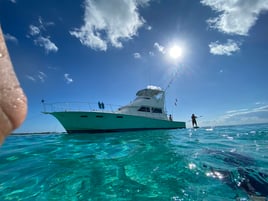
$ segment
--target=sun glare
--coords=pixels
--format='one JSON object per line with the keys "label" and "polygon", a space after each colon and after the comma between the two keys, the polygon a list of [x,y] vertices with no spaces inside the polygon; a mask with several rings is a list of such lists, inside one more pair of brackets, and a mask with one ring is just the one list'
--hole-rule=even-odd
{"label": "sun glare", "polygon": [[169,50],[169,56],[173,59],[177,59],[181,57],[182,55],[182,48],[176,45],[172,46]]}

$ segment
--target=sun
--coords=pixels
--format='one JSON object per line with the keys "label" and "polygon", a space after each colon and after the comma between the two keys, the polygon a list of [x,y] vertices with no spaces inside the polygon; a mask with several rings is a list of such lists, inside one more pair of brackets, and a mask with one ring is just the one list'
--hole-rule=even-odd
{"label": "sun", "polygon": [[173,59],[177,59],[182,57],[182,52],[183,54],[182,48],[180,46],[174,45],[175,46],[170,47],[168,52],[169,56]]}

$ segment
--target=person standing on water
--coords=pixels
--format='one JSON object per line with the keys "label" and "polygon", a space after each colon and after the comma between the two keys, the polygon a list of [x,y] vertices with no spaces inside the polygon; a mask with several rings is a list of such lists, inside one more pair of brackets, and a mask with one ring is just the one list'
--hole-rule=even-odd
{"label": "person standing on water", "polygon": [[197,124],[197,120],[196,122],[197,115],[196,117],[193,113],[191,117],[192,121],[192,126],[194,127],[198,127]]}

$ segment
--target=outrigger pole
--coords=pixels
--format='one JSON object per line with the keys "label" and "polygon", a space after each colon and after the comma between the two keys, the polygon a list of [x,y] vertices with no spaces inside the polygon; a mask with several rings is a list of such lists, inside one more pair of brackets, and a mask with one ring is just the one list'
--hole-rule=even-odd
{"label": "outrigger pole", "polygon": [[167,90],[171,85],[174,81],[179,71],[179,68],[177,68],[177,69],[173,76],[170,80],[167,86],[164,91],[166,92]]}
{"label": "outrigger pole", "polygon": [[[173,76],[170,80],[167,86],[164,91],[166,93],[167,90],[171,85],[174,81],[179,71],[179,68],[177,68],[177,69]],[[172,117],[173,115],[173,108],[172,110]],[[166,109],[166,105],[165,108],[166,112],[167,110]]]}

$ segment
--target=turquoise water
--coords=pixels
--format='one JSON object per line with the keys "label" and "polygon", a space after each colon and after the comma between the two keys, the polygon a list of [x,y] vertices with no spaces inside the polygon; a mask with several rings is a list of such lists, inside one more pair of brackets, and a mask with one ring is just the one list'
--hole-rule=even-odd
{"label": "turquoise water", "polygon": [[46,134],[13,135],[8,137],[0,149],[0,200],[102,200],[148,200],[161,201],[172,200],[177,201],[200,200],[216,201],[265,199],[268,195],[268,124],[256,125],[192,129],[168,130],[90,135],[88,134]]}

